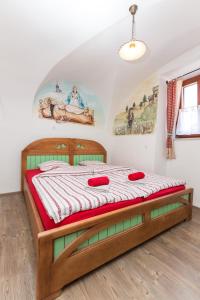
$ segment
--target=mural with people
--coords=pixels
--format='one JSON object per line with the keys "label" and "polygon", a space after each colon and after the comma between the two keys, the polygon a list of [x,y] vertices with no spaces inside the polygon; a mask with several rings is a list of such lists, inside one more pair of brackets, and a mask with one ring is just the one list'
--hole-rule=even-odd
{"label": "mural with people", "polygon": [[116,135],[141,134],[148,134],[152,133],[155,127],[156,122],[157,106],[159,90],[158,82],[153,76],[140,84],[135,90],[132,97],[129,99],[128,104],[125,105],[125,109],[116,115],[114,119],[113,130],[113,134]]}
{"label": "mural with people", "polygon": [[38,117],[42,119],[46,119],[53,120],[59,123],[73,122],[81,124],[95,125],[95,110],[99,110],[99,101],[97,97],[92,93],[75,84],[64,81],[49,83],[42,87],[38,92],[35,97],[34,104],[34,109]]}

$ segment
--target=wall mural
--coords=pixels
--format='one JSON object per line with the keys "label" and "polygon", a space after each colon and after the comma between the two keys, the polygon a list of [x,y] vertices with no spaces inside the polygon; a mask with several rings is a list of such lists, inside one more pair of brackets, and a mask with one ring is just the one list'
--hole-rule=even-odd
{"label": "wall mural", "polygon": [[159,89],[158,82],[159,81],[152,77],[140,84],[135,90],[133,95],[130,99],[125,106],[123,111],[122,111],[116,115],[114,120],[113,131],[114,135],[126,135],[131,134],[135,135],[142,134],[149,134],[153,132],[155,127],[156,122],[157,106]]}
{"label": "wall mural", "polygon": [[44,119],[53,120],[58,123],[74,122],[80,124],[95,125],[96,121],[95,118],[100,116],[98,115],[102,113],[97,96],[93,95],[93,93],[87,91],[81,87],[75,84],[70,83],[65,81],[61,81],[57,82],[52,82],[47,84],[40,89],[37,93],[35,97],[34,104],[34,110],[38,117]]}

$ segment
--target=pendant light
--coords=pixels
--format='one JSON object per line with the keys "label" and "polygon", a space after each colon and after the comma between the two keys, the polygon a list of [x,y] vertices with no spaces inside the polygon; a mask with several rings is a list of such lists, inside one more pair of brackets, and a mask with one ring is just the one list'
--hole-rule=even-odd
{"label": "pendant light", "polygon": [[119,51],[119,55],[123,60],[130,61],[134,61],[142,57],[145,53],[147,49],[147,47],[143,41],[137,40],[134,37],[134,31],[135,15],[138,8],[138,6],[134,4],[135,5],[130,6],[129,11],[131,13],[132,17],[132,36],[131,40],[120,47]]}

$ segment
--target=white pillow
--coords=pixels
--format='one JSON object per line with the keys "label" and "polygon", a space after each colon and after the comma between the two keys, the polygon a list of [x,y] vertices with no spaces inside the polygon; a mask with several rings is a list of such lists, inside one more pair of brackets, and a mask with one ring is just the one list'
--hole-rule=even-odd
{"label": "white pillow", "polygon": [[88,166],[95,165],[99,165],[106,164],[104,162],[95,160],[83,160],[85,161],[80,161],[78,164],[81,166]]}
{"label": "white pillow", "polygon": [[48,171],[61,167],[65,166],[69,166],[69,163],[65,162],[66,161],[51,160],[52,161],[47,161],[40,164],[37,166],[39,167],[41,171]]}

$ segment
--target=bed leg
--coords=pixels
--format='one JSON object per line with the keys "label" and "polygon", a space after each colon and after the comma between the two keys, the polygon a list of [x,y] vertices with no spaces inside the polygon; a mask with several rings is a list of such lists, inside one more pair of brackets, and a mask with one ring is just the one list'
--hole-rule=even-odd
{"label": "bed leg", "polygon": [[52,279],[53,251],[53,243],[51,239],[46,239],[45,237],[43,238],[39,236],[38,243],[37,267],[36,289],[36,295],[37,293],[36,299],[39,300],[51,300],[55,299],[61,294],[61,290],[60,287],[56,287],[56,285],[52,286]]}
{"label": "bed leg", "polygon": [[190,221],[192,218],[192,211],[193,197],[193,191],[189,194],[188,207],[188,216],[186,220],[186,221]]}
{"label": "bed leg", "polygon": [[189,211],[188,216],[186,220],[186,221],[190,221],[192,218],[192,209],[190,207]]}

